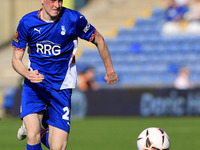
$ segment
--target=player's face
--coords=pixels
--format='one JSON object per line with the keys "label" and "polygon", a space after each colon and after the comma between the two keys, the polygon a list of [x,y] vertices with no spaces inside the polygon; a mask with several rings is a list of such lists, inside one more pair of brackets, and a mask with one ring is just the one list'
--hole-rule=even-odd
{"label": "player's face", "polygon": [[43,6],[44,14],[43,12],[43,17],[45,17],[45,19],[49,19],[53,20],[57,17],[61,10],[62,6],[63,0],[41,0],[41,2]]}

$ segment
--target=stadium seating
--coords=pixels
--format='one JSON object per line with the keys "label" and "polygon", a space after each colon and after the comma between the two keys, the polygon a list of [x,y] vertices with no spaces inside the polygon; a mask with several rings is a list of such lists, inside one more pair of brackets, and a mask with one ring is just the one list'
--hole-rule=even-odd
{"label": "stadium seating", "polygon": [[[118,33],[116,37],[112,39],[106,39],[112,58],[113,64],[115,69],[119,76],[119,81],[116,86],[123,87],[123,86],[136,87],[151,87],[160,86],[164,87],[169,86],[173,86],[173,83],[178,73],[178,70],[182,67],[188,67],[191,71],[191,80],[196,84],[200,84],[199,75],[200,77],[200,57],[199,53],[200,51],[199,36],[186,36],[188,35],[180,36],[166,37],[161,34],[162,26],[165,21],[165,17],[164,10],[160,8],[154,8],[151,16],[147,19],[139,18],[136,21],[135,25],[130,29],[124,28],[120,28]],[[105,71],[104,66],[96,50],[97,49],[85,49],[81,57],[77,60],[78,64],[93,65],[97,73],[97,81],[101,87],[104,85],[104,79]]]}

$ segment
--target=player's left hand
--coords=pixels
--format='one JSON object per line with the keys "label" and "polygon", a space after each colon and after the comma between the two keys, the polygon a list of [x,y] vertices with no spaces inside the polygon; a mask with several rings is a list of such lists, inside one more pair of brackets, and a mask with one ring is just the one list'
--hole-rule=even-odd
{"label": "player's left hand", "polygon": [[104,78],[107,84],[113,84],[117,82],[118,80],[118,75],[114,72],[113,72],[109,74],[106,74]]}

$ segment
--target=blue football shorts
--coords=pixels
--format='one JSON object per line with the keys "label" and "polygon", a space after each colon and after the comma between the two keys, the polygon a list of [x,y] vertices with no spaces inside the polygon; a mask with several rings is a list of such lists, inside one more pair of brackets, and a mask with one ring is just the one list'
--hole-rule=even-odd
{"label": "blue football shorts", "polygon": [[38,84],[28,83],[24,83],[23,88],[21,104],[21,118],[25,117],[24,116],[46,110],[46,114],[43,118],[47,124],[56,127],[69,133],[70,129],[71,101],[72,89],[59,90],[55,90],[40,83]]}

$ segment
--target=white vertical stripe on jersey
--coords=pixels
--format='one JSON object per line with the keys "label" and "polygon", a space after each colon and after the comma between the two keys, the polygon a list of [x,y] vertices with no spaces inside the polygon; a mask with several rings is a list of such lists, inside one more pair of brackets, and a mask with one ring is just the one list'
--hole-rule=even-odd
{"label": "white vertical stripe on jersey", "polygon": [[64,80],[61,86],[60,90],[65,89],[74,88],[76,87],[77,79],[77,74],[76,63],[72,63],[73,57],[75,54],[77,50],[78,46],[78,41],[76,40],[72,41],[74,42],[74,46],[73,53],[68,65],[68,69]]}

